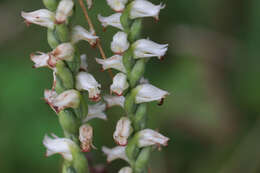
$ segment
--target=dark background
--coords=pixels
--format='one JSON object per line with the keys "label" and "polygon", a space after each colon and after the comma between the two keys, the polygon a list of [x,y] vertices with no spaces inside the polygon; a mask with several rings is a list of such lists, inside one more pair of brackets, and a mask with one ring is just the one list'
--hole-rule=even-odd
{"label": "dark background", "polygon": [[[150,163],[151,173],[255,173],[260,172],[260,137],[260,121],[259,117],[260,105],[259,55],[260,47],[260,0],[169,0],[164,2],[168,5],[161,11],[160,20],[157,24],[151,17],[144,20],[143,37],[162,43],[169,43],[169,50],[164,62],[154,58],[149,62],[145,76],[156,86],[169,91],[171,95],[166,99],[164,106],[159,106],[155,103],[149,104],[149,127],[156,129],[170,138],[169,146],[160,151],[154,152]],[[9,173],[38,172],[36,173],[60,172],[61,162],[60,156],[56,155],[48,158],[43,157],[45,150],[42,144],[44,134],[53,132],[62,137],[62,132],[56,115],[42,100],[44,89],[52,87],[52,75],[49,69],[32,69],[32,63],[29,58],[30,53],[38,51],[50,52],[46,39],[46,29],[35,25],[27,28],[20,16],[21,10],[28,11],[44,8],[40,0],[0,0],[0,6],[0,87],[0,172]],[[111,147],[115,146],[112,135],[117,120],[124,115],[121,108],[115,107],[107,112],[110,121],[95,120],[91,121],[95,131],[94,145],[99,149],[89,154],[93,165],[106,164],[105,157],[100,150],[103,145]],[[105,0],[95,0],[94,7],[90,13],[98,34],[102,39],[102,43],[107,56],[111,56],[110,45],[113,35],[117,30],[110,26],[104,34],[96,17],[98,13],[107,16],[113,13],[106,4]],[[104,94],[111,83],[108,73],[100,71],[100,65],[95,63],[94,58],[100,56],[96,49],[92,49],[87,43],[83,42],[79,45],[82,53],[88,54],[89,70],[98,80],[102,85]],[[119,159],[108,166],[109,172],[117,172],[120,167],[126,164]],[[75,23],[87,26],[81,11],[78,7]],[[161,1],[153,0],[157,4]]]}

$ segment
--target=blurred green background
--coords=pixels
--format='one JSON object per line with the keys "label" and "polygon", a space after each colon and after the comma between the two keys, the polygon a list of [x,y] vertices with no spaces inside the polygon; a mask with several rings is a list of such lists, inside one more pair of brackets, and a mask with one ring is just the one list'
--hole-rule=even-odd
{"label": "blurred green background", "polygon": [[[149,104],[149,127],[156,129],[171,138],[169,146],[160,151],[154,152],[150,163],[151,173],[255,173],[260,172],[260,121],[259,117],[260,105],[260,82],[259,78],[260,70],[259,66],[260,62],[260,0],[166,0],[166,9],[162,10],[158,24],[151,18],[144,20],[143,37],[162,43],[169,43],[169,51],[163,62],[153,58],[148,65],[145,77],[149,78],[151,83],[163,89],[168,90],[171,94],[165,101],[164,106],[159,106],[155,103]],[[52,87],[52,75],[49,69],[31,69],[32,63],[29,58],[30,53],[38,51],[50,52],[46,39],[46,29],[32,24],[28,29],[20,16],[20,11],[31,11],[44,7],[40,0],[0,0],[0,72],[1,76],[0,103],[0,173],[60,172],[61,159],[58,155],[48,158],[43,157],[45,150],[42,144],[44,134],[53,132],[62,137],[62,132],[56,115],[42,100],[44,89]],[[94,145],[99,149],[86,155],[90,156],[92,166],[106,164],[105,158],[100,149],[103,144],[110,147],[115,146],[112,136],[116,121],[124,114],[121,108],[115,107],[107,111],[109,121],[93,120],[92,123],[95,129]],[[96,17],[99,12],[105,16],[113,13],[106,4],[105,0],[95,0],[91,15],[98,34],[102,39],[102,43],[108,56],[113,55],[109,48],[113,35],[117,30],[111,27],[104,33]],[[89,70],[101,82],[104,94],[111,83],[107,72],[100,72],[100,66],[94,62],[94,58],[100,56],[97,50],[90,48],[87,43],[82,42],[79,46],[82,53],[87,53],[89,62]],[[119,160],[107,165],[108,173],[116,172],[125,163]],[[87,26],[82,13],[78,7],[75,23]],[[158,4],[160,0],[152,0]]]}

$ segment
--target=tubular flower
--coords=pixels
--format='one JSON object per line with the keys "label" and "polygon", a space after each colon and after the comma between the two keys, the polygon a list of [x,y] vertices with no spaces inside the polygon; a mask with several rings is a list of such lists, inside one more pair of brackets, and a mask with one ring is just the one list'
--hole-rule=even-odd
{"label": "tubular flower", "polygon": [[40,52],[37,52],[37,54],[32,54],[31,53],[30,58],[34,63],[33,69],[34,68],[47,67],[48,65],[48,63],[50,56],[49,54]]}
{"label": "tubular flower", "polygon": [[68,108],[78,108],[78,107],[80,103],[80,94],[77,90],[71,89],[72,90],[67,90],[58,95],[55,91],[49,90],[45,90],[44,95],[45,100],[51,107],[56,113],[58,113],[62,110]]}
{"label": "tubular flower", "polygon": [[157,101],[162,101],[169,93],[166,91],[160,89],[150,84],[142,84],[138,86],[137,87],[138,92],[136,96],[135,101],[137,104],[146,102]]}
{"label": "tubular flower", "polygon": [[158,57],[160,60],[163,57],[168,49],[168,44],[159,44],[152,41],[148,39],[139,39],[141,40],[137,40],[132,46],[134,50],[134,57],[137,58],[143,58],[154,57]]}
{"label": "tubular flower", "polygon": [[133,172],[131,167],[124,167],[120,169],[118,173],[132,173]]}
{"label": "tubular flower", "polygon": [[107,117],[105,113],[104,112],[106,108],[106,104],[105,104],[101,102],[98,103],[93,105],[88,105],[88,113],[87,117],[82,121],[85,122],[86,122],[92,119],[97,118],[105,120],[107,120]]}
{"label": "tubular flower", "polygon": [[122,106],[120,107],[124,108],[125,97],[123,96],[115,96],[107,95],[103,97],[107,104],[108,109],[109,108],[115,106]]}
{"label": "tubular flower", "polygon": [[119,96],[121,96],[123,94],[124,90],[126,90],[129,86],[129,85],[127,81],[127,76],[125,74],[121,73],[117,73],[115,77],[114,75],[113,82],[113,83],[110,87],[111,92],[113,92],[117,94]]}
{"label": "tubular flower", "polygon": [[79,139],[81,143],[81,148],[83,152],[89,152],[93,146],[94,149],[95,148],[92,143],[93,135],[93,129],[90,125],[86,124],[82,125],[79,129]]}
{"label": "tubular flower", "polygon": [[76,144],[71,140],[67,138],[60,138],[52,134],[53,138],[52,138],[47,135],[45,135],[43,142],[44,146],[47,148],[46,155],[47,157],[58,153],[62,155],[64,159],[69,160],[67,161],[72,161],[72,156],[70,148],[76,146]]}
{"label": "tubular flower", "polygon": [[89,98],[93,101],[99,101],[100,99],[100,88],[101,86],[95,79],[92,75],[86,72],[81,72],[77,74],[76,79],[76,88],[79,90],[84,90],[88,91],[89,95]]}
{"label": "tubular flower", "polygon": [[138,145],[141,149],[141,147],[145,147],[153,145],[157,145],[161,146],[159,145],[167,146],[168,144],[169,138],[164,136],[157,132],[153,130],[149,129],[145,129],[139,132],[138,133]]}
{"label": "tubular flower", "polygon": [[121,146],[126,146],[128,142],[127,141],[128,138],[131,134],[133,130],[133,128],[132,128],[130,119],[126,117],[122,117],[117,123],[115,133],[114,131],[113,137],[116,143]]}
{"label": "tubular flower", "polygon": [[111,26],[115,27],[121,30],[123,30],[123,28],[120,22],[121,13],[117,13],[113,14],[107,17],[104,17],[99,14],[98,17],[98,19],[101,23],[104,28],[105,28],[110,25]]}
{"label": "tubular flower", "polygon": [[80,69],[81,71],[85,71],[86,73],[88,66],[87,62],[87,58],[86,54],[82,54],[80,57],[81,61],[80,65]]}
{"label": "tubular flower", "polygon": [[124,32],[118,32],[113,36],[113,40],[111,44],[111,50],[116,54],[121,54],[126,51],[129,47],[129,43],[127,39],[127,34]]}
{"label": "tubular flower", "polygon": [[124,10],[125,6],[125,4],[126,4],[128,0],[106,0],[108,4],[114,11],[118,12],[122,12]]}
{"label": "tubular flower", "polygon": [[74,54],[75,50],[73,45],[70,43],[63,43],[59,45],[50,53],[57,59],[60,60],[72,61],[73,59]]}
{"label": "tubular flower", "polygon": [[115,69],[122,72],[126,73],[126,70],[123,64],[122,60],[122,56],[118,55],[115,55],[107,59],[100,59],[96,58],[96,62],[102,65],[104,71],[105,70],[111,68]]}
{"label": "tubular flower", "polygon": [[150,2],[146,0],[136,0],[131,3],[130,17],[132,19],[144,17],[154,17],[157,21],[159,18],[159,13],[161,9],[165,8],[165,5],[161,4],[157,5],[155,5]]}
{"label": "tubular flower", "polygon": [[96,44],[96,40],[99,38],[93,34],[95,33],[87,31],[86,29],[81,26],[77,25],[79,26],[75,26],[72,31],[72,38],[71,40],[73,44],[77,43],[78,41],[83,40],[88,41],[91,46],[94,46]]}
{"label": "tubular flower", "polygon": [[129,161],[125,153],[125,148],[127,147],[122,146],[118,146],[111,149],[104,146],[103,145],[102,150],[107,156],[107,162],[110,162],[117,159],[122,159],[128,162]]}
{"label": "tubular flower", "polygon": [[46,27],[52,29],[54,28],[54,22],[55,14],[52,12],[46,9],[41,9],[31,12],[21,12],[21,16],[26,20],[24,21],[28,24],[32,24],[31,23]]}
{"label": "tubular flower", "polygon": [[61,24],[65,22],[66,22],[67,18],[71,16],[73,12],[73,8],[74,4],[72,0],[61,0],[57,8],[56,15],[56,23]]}

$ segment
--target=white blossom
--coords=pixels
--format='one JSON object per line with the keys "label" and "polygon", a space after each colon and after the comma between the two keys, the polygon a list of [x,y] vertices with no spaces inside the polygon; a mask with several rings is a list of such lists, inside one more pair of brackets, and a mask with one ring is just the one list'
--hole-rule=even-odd
{"label": "white blossom", "polygon": [[165,4],[164,6],[162,3],[158,5],[155,5],[150,2],[146,0],[136,0],[132,2],[131,7],[130,14],[130,18],[133,19],[143,17],[154,17],[157,21],[159,18],[159,13],[161,9],[165,8]]}
{"label": "white blossom", "polygon": [[126,146],[128,142],[127,141],[128,138],[131,134],[133,130],[133,128],[132,128],[130,119],[126,117],[122,117],[117,123],[115,133],[114,131],[113,137],[117,144],[122,146]]}
{"label": "white blossom", "polygon": [[65,159],[69,161],[72,161],[72,156],[70,148],[76,146],[76,144],[71,140],[67,138],[60,138],[54,135],[51,135],[54,137],[52,138],[47,135],[45,135],[43,142],[44,146],[47,148],[46,155],[46,156],[50,156],[57,153],[61,154],[64,158]]}
{"label": "white blossom", "polygon": [[118,32],[113,36],[113,41],[111,43],[111,50],[116,54],[121,54],[126,51],[129,47],[129,43],[127,39],[127,34],[124,32],[120,32],[122,31]]}
{"label": "white blossom", "polygon": [[93,135],[93,130],[92,126],[91,126],[87,124],[84,124],[80,126],[79,131],[79,139],[81,143],[81,148],[83,152],[88,152],[92,149],[90,148],[95,148],[93,144],[92,145]]}
{"label": "white blossom", "polygon": [[31,23],[46,27],[52,29],[54,28],[54,22],[55,14],[52,12],[46,9],[42,9],[31,12],[21,12],[21,15],[25,20],[27,24],[31,24]]}
{"label": "white blossom", "polygon": [[107,120],[107,117],[105,113],[104,112],[106,108],[106,104],[105,104],[101,102],[98,103],[93,105],[88,105],[88,113],[87,117],[82,121],[85,122],[86,122],[92,119],[97,118],[105,120]]}
{"label": "white blossom", "polygon": [[113,92],[117,94],[119,96],[121,96],[123,94],[124,90],[126,90],[129,86],[128,82],[127,81],[127,76],[125,74],[121,73],[117,73],[113,78],[113,83],[110,87],[111,92]]}
{"label": "white blossom", "polygon": [[104,28],[105,28],[110,25],[111,26],[115,27],[119,29],[123,30],[123,28],[120,21],[121,13],[117,13],[113,14],[107,17],[104,17],[99,14],[98,17],[98,19],[101,23]]}
{"label": "white blossom", "polygon": [[32,54],[31,53],[30,58],[34,63],[34,64],[33,68],[46,67],[48,66],[48,61],[50,57],[50,55],[46,53],[38,52],[36,53],[38,54]]}
{"label": "white blossom", "polygon": [[138,86],[137,87],[138,93],[137,93],[135,101],[137,104],[146,102],[157,101],[162,101],[169,93],[166,91],[160,89],[150,84],[142,84]]}
{"label": "white blossom", "polygon": [[81,72],[77,74],[76,79],[76,88],[79,90],[84,90],[88,91],[89,95],[89,98],[93,101],[99,101],[100,99],[100,88],[101,86],[91,74],[86,72]]}
{"label": "white blossom", "polygon": [[159,145],[167,146],[168,144],[169,138],[164,136],[161,134],[151,129],[145,129],[143,130],[138,132],[138,146],[141,147],[145,147],[153,145],[157,145],[161,146]]}
{"label": "white blossom", "polygon": [[127,162],[129,161],[126,155],[125,150],[126,147],[122,146],[119,146],[112,148],[111,149],[104,146],[103,145],[102,150],[107,156],[107,162],[110,162],[117,159],[121,159],[127,161]]}
{"label": "white blossom", "polygon": [[99,37],[95,36],[95,33],[94,32],[90,32],[86,30],[86,29],[81,26],[77,25],[79,26],[75,26],[72,31],[72,36],[71,40],[73,44],[77,43],[79,41],[83,40],[88,41],[90,45],[94,46],[95,45],[98,38]]}
{"label": "white blossom", "polygon": [[106,0],[108,4],[114,11],[118,12],[122,12],[124,10],[125,6],[125,4],[126,4],[128,0]]}
{"label": "white blossom", "polygon": [[125,97],[123,96],[117,96],[107,95],[103,97],[107,104],[108,109],[109,108],[115,106],[122,106],[120,107],[124,108]]}
{"label": "white blossom", "polygon": [[71,16],[73,12],[73,7],[74,5],[73,0],[61,0],[59,3],[58,8],[57,6],[56,17],[56,23],[60,24],[66,22],[67,18]]}
{"label": "white blossom", "polygon": [[120,169],[118,173],[132,173],[133,172],[131,167],[124,167]]}
{"label": "white blossom", "polygon": [[87,62],[87,58],[86,54],[82,54],[80,57],[81,61],[80,66],[80,70],[83,71],[87,71],[88,66]]}
{"label": "white blossom", "polygon": [[88,7],[89,10],[91,8],[93,4],[93,0],[86,0]]}
{"label": "white blossom", "polygon": [[134,57],[137,58],[143,58],[154,57],[158,57],[160,60],[163,57],[168,49],[168,44],[159,44],[152,41],[148,39],[142,39],[138,40],[132,45],[134,50]]}
{"label": "white blossom", "polygon": [[126,70],[123,64],[122,58],[123,57],[119,55],[115,55],[107,59],[100,59],[96,58],[96,62],[102,65],[104,71],[105,70],[110,68],[118,70],[122,72],[126,73]]}
{"label": "white blossom", "polygon": [[73,45],[70,43],[63,43],[59,45],[52,51],[51,55],[52,54],[56,59],[61,60],[72,61],[73,59],[75,50]]}

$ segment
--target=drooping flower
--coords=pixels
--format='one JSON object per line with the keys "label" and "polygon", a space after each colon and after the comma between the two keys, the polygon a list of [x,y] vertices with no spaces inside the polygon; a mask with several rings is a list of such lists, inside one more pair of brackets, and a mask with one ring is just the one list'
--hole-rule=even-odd
{"label": "drooping flower", "polygon": [[132,173],[133,172],[131,167],[124,167],[120,169],[118,173]]}
{"label": "drooping flower", "polygon": [[113,137],[115,141],[118,145],[125,146],[126,146],[128,142],[127,141],[128,138],[131,134],[133,130],[133,128],[132,128],[130,119],[126,117],[122,117],[117,123],[115,133],[114,131]]}
{"label": "drooping flower", "polygon": [[34,63],[33,69],[34,68],[47,67],[48,65],[48,61],[50,57],[50,55],[46,53],[40,52],[35,53],[37,54],[32,54],[31,53],[30,58]]}
{"label": "drooping flower", "polygon": [[113,92],[117,94],[119,96],[121,96],[123,94],[124,90],[126,90],[129,86],[129,85],[127,81],[127,76],[125,74],[121,73],[117,73],[114,77],[113,79],[113,83],[110,87],[111,92]]}
{"label": "drooping flower", "polygon": [[88,152],[92,149],[90,148],[95,148],[93,144],[92,145],[93,135],[93,130],[92,126],[91,126],[88,124],[84,124],[80,126],[79,131],[79,139],[81,143],[81,148],[83,152]]}
{"label": "drooping flower", "polygon": [[87,58],[86,54],[82,54],[80,57],[81,61],[80,65],[80,69],[81,71],[85,71],[86,73],[88,66],[87,62]]}
{"label": "drooping flower", "polygon": [[126,70],[123,64],[122,60],[122,56],[118,55],[115,55],[107,59],[100,59],[96,58],[96,62],[102,65],[104,71],[105,70],[111,68],[118,70],[122,72],[126,73]]}
{"label": "drooping flower", "polygon": [[109,108],[115,106],[122,106],[120,107],[124,108],[125,97],[123,96],[117,96],[107,95],[103,97],[107,104],[108,109]]}
{"label": "drooping flower", "polygon": [[158,57],[160,60],[163,57],[168,49],[168,44],[159,44],[152,41],[148,39],[139,39],[141,40],[137,40],[132,46],[134,51],[134,58],[143,58],[154,57]]}
{"label": "drooping flower", "polygon": [[71,151],[71,147],[75,147],[76,145],[73,141],[67,138],[60,138],[52,134],[53,138],[52,138],[47,135],[45,135],[43,142],[43,143],[47,150],[46,152],[46,156],[50,156],[57,153],[61,154],[64,158],[65,159],[69,161],[72,161],[73,157]]}
{"label": "drooping flower", "polygon": [[155,5],[150,2],[146,0],[136,0],[131,3],[130,17],[132,19],[144,17],[154,17],[157,21],[159,18],[159,13],[161,9],[165,8],[165,5],[161,4],[157,5]]}
{"label": "drooping flower", "polygon": [[101,86],[90,73],[85,72],[81,72],[77,74],[76,79],[76,88],[79,90],[84,90],[88,91],[89,95],[89,98],[93,101],[99,101],[100,99],[100,88]]}
{"label": "drooping flower", "polygon": [[128,162],[129,161],[126,155],[125,150],[126,147],[122,146],[119,146],[112,148],[111,149],[104,146],[103,145],[102,150],[107,156],[107,162],[110,162],[117,159],[122,159]]}
{"label": "drooping flower", "polygon": [[122,12],[124,10],[125,6],[125,4],[126,4],[128,0],[106,0],[108,4],[114,11],[118,12]]}
{"label": "drooping flower", "polygon": [[73,8],[74,4],[72,0],[61,0],[59,3],[58,8],[57,6],[56,17],[56,23],[61,24],[65,22],[66,22],[67,18],[71,16],[73,12]]}
{"label": "drooping flower", "polygon": [[145,147],[154,145],[158,145],[161,146],[159,145],[167,146],[168,144],[169,138],[164,136],[161,134],[151,129],[145,129],[143,130],[138,132],[138,147]]}
{"label": "drooping flower", "polygon": [[98,103],[93,105],[88,105],[88,114],[84,120],[82,121],[85,122],[86,122],[92,119],[97,118],[105,120],[107,120],[107,117],[105,113],[104,112],[106,108],[106,104],[105,104],[101,102]]}
{"label": "drooping flower", "polygon": [[113,41],[111,43],[111,50],[116,54],[121,54],[126,51],[129,47],[129,43],[127,39],[127,34],[124,32],[120,32],[122,31],[118,32],[113,36]]}
{"label": "drooping flower", "polygon": [[58,95],[55,91],[51,90],[45,90],[44,92],[44,96],[45,100],[51,107],[56,113],[58,113],[62,110],[68,108],[78,108],[78,107],[80,103],[80,94],[77,90],[71,89],[72,90],[67,90]]}
{"label": "drooping flower", "polygon": [[54,24],[55,14],[52,12],[46,9],[42,9],[31,12],[21,12],[21,15],[25,20],[27,24],[31,24],[31,23],[46,27],[52,29],[54,28]]}
{"label": "drooping flower", "polygon": [[73,59],[75,50],[73,45],[70,43],[63,43],[59,45],[50,53],[57,59],[60,60],[72,61]]}
{"label": "drooping flower", "polygon": [[95,45],[98,38],[95,34],[94,32],[90,32],[86,30],[86,29],[81,26],[75,26],[72,31],[72,38],[71,40],[73,44],[77,43],[78,41],[83,40],[88,41],[91,46],[94,46]]}
{"label": "drooping flower", "polygon": [[162,101],[169,93],[166,91],[160,89],[150,84],[140,84],[142,85],[138,85],[136,89],[138,90],[135,101],[137,104],[146,102],[157,101]]}
{"label": "drooping flower", "polygon": [[121,13],[117,13],[113,14],[107,17],[104,17],[99,14],[98,17],[98,19],[101,23],[104,28],[105,28],[110,25],[111,26],[115,27],[119,29],[123,30],[123,28],[120,21]]}

